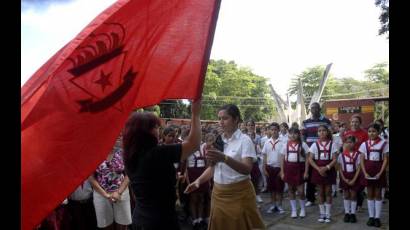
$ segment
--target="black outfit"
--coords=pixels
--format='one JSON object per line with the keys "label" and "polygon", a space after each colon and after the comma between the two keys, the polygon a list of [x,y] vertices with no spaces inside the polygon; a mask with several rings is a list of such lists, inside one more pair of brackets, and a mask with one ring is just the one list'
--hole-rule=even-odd
{"label": "black outfit", "polygon": [[71,229],[81,230],[85,230],[96,229],[97,227],[95,210],[92,197],[89,198],[89,199],[81,201],[77,201],[69,199],[67,207],[69,211],[72,218],[71,225]]}
{"label": "black outfit", "polygon": [[133,228],[138,229],[180,229],[178,222],[175,208],[176,196],[176,192],[175,188],[176,182],[176,172],[174,164],[180,162],[182,151],[182,144],[174,144],[172,145],[163,145],[154,147],[148,151],[136,153],[136,160],[131,164],[135,165],[132,171],[128,171],[128,175],[130,179],[130,184],[136,199],[135,206],[133,213]]}

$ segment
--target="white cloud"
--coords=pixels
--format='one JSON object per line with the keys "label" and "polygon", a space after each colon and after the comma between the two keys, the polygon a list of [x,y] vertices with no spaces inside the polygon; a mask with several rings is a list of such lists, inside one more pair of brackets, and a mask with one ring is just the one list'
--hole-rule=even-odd
{"label": "white cloud", "polygon": [[22,26],[21,29],[22,34],[21,47],[21,82],[22,84],[44,63],[55,53],[72,39],[90,22],[100,13],[106,8],[116,1],[114,0],[76,0],[66,3],[51,3],[44,9],[40,8],[28,7],[22,12],[21,17]]}

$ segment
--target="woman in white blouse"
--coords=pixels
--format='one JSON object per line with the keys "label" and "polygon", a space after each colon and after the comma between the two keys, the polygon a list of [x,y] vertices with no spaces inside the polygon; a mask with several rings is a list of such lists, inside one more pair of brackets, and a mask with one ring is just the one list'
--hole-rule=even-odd
{"label": "woman in white blouse", "polygon": [[185,192],[189,193],[199,188],[199,185],[208,181],[213,177],[214,183],[211,199],[211,210],[209,222],[209,230],[217,230],[221,229],[225,230],[266,229],[261,216],[256,204],[256,195],[250,179],[250,174],[253,165],[253,161],[256,157],[255,149],[252,140],[238,129],[238,125],[241,119],[239,108],[235,105],[230,104],[222,107],[218,113],[219,123],[223,131],[222,137],[223,143],[223,151],[218,150],[213,146],[207,146],[207,151],[206,158],[211,164],[200,177],[188,186]]}

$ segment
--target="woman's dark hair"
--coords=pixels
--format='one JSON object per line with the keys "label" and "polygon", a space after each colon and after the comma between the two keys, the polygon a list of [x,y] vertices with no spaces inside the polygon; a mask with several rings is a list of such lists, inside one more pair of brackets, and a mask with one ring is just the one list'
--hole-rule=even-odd
{"label": "woman's dark hair", "polygon": [[162,133],[162,134],[165,139],[165,135],[166,137],[169,133],[173,132],[176,133],[176,129],[173,127],[168,127],[164,128],[164,129]]}
{"label": "woman's dark hair", "polygon": [[246,122],[246,126],[248,123],[251,123],[251,125],[255,125],[255,124],[254,120],[250,119]]}
{"label": "woman's dark hair", "polygon": [[360,124],[362,124],[362,119],[360,115],[356,114],[354,114],[353,116],[352,114],[350,121],[354,118],[357,118],[358,119]]}
{"label": "woman's dark hair", "polygon": [[377,122],[384,126],[384,121],[381,119],[377,119],[376,121],[375,119],[375,124]]}
{"label": "woman's dark hair", "polygon": [[298,128],[292,127],[288,130],[289,134],[296,133],[294,134],[298,134],[298,138],[296,139],[298,144],[300,145],[301,152],[300,153],[301,156],[304,157],[306,156],[306,154],[303,147],[302,146],[303,142],[302,141],[301,132]]}
{"label": "woman's dark hair", "polygon": [[345,141],[350,141],[354,143],[356,143],[356,137],[352,135],[348,136],[347,136]]}
{"label": "woman's dark hair", "polygon": [[326,136],[328,140],[332,140],[333,138],[331,130],[326,126],[328,125],[319,125],[318,128],[319,130],[320,127],[325,128],[327,132],[327,136]]}
{"label": "woman's dark hair", "polygon": [[232,104],[228,104],[223,106],[217,111],[225,110],[234,120],[237,119],[238,119],[238,124],[241,120],[242,121],[239,109],[236,105]]}
{"label": "woman's dark hair", "polygon": [[379,134],[381,131],[381,126],[379,124],[375,123],[371,123],[368,127],[368,129],[372,128],[376,129],[376,130]]}
{"label": "woman's dark hair", "polygon": [[285,127],[288,131],[289,127],[287,123],[285,122],[283,122],[279,125]]}
{"label": "woman's dark hair", "polygon": [[161,123],[157,116],[150,112],[133,112],[126,123],[123,133],[123,152],[125,168],[126,172],[129,173],[134,171],[136,165],[137,155],[150,149],[154,147],[158,144],[158,140],[151,132],[152,129],[156,127],[161,125]]}

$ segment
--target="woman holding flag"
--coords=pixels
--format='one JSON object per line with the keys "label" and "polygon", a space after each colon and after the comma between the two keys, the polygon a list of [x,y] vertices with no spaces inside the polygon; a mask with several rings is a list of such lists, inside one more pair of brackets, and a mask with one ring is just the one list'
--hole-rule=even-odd
{"label": "woman holding flag", "polygon": [[166,145],[158,145],[160,121],[157,116],[152,113],[146,112],[135,112],[131,114],[126,124],[124,132],[123,141],[125,168],[130,180],[130,184],[136,198],[136,206],[134,210],[132,219],[133,225],[136,229],[180,229],[179,226],[175,209],[176,197],[175,191],[176,175],[174,164],[184,160],[190,155],[200,148],[201,136],[200,115],[201,105],[201,101],[197,100],[191,104],[191,129],[188,137],[181,143]]}

